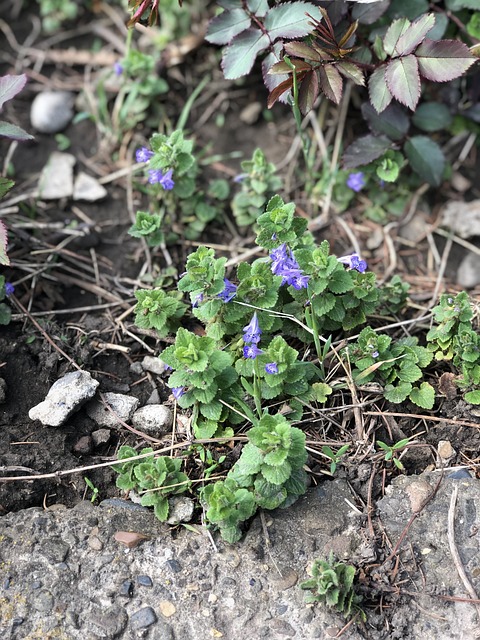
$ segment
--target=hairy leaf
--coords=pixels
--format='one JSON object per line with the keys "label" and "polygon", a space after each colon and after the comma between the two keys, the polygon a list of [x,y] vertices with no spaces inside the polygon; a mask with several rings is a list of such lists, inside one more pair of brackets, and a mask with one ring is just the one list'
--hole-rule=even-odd
{"label": "hairy leaf", "polygon": [[10,261],[7,254],[8,238],[8,234],[7,229],[3,222],[0,219],[0,264],[5,265],[9,265]]}
{"label": "hairy leaf", "polygon": [[215,44],[227,44],[236,36],[250,27],[251,23],[250,18],[243,9],[235,9],[231,11],[225,11],[210,21],[205,38],[208,42]]}
{"label": "hairy leaf", "polygon": [[425,136],[414,136],[405,144],[404,149],[411,166],[413,170],[419,174],[425,181],[434,186],[438,186],[441,184],[445,165],[445,157],[440,147],[432,140]]}
{"label": "hairy leaf", "polygon": [[362,114],[365,119],[374,133],[387,135],[391,140],[398,141],[403,139],[408,132],[410,125],[410,121],[407,115],[399,105],[393,104],[388,107],[380,114],[377,113],[370,103],[364,103],[361,108]]}
{"label": "hairy leaf", "polygon": [[416,48],[425,38],[427,34],[435,25],[435,17],[433,13],[429,13],[421,16],[411,24],[402,36],[400,36],[395,47],[395,52],[397,55],[404,56],[413,52]]}
{"label": "hairy leaf", "polygon": [[407,31],[411,24],[411,22],[406,18],[401,18],[394,21],[387,30],[387,31],[383,40],[383,46],[385,51],[389,56],[393,56],[396,52],[396,48],[399,38]]}
{"label": "hairy leaf", "polygon": [[452,121],[452,116],[449,109],[445,104],[434,102],[428,102],[420,105],[412,117],[412,122],[419,128],[427,132],[432,132],[441,130],[449,127]]}
{"label": "hairy leaf", "polygon": [[385,77],[389,91],[398,101],[414,111],[420,97],[421,87],[417,58],[411,54],[410,55],[393,59],[389,62],[385,73]]}
{"label": "hairy leaf", "polygon": [[409,397],[412,402],[421,407],[425,409],[430,410],[433,408],[435,399],[435,393],[434,389],[430,384],[426,382],[422,382],[420,387],[414,387],[410,393]]}
{"label": "hairy leaf", "polygon": [[400,403],[404,401],[408,396],[412,389],[412,385],[407,382],[402,382],[395,386],[390,384],[386,385],[384,392],[384,397],[391,402],[396,403]]}
{"label": "hairy leaf", "polygon": [[380,113],[386,109],[391,102],[393,97],[388,88],[387,83],[385,78],[386,66],[382,65],[371,74],[368,83],[368,88],[370,100],[371,103],[377,112]]}
{"label": "hairy leaf", "polygon": [[345,169],[355,169],[355,167],[360,167],[381,157],[391,147],[392,143],[386,136],[374,136],[370,134],[356,140],[348,147],[343,155],[343,165]]}
{"label": "hairy leaf", "polygon": [[340,74],[337,70],[334,65],[328,64],[318,68],[318,70],[321,88],[327,98],[334,102],[335,104],[339,104],[342,96],[343,86],[343,80]]}
{"label": "hairy leaf", "polygon": [[435,41],[427,39],[415,50],[415,56],[417,57],[420,74],[427,79],[437,82],[446,82],[456,78],[463,74],[475,61],[467,46],[462,42],[454,40],[447,40]]}
{"label": "hairy leaf", "polygon": [[327,58],[328,57],[307,44],[303,42],[294,41],[285,43],[284,47],[285,51],[288,55],[317,62]]}
{"label": "hairy leaf", "polygon": [[22,90],[26,83],[28,77],[24,74],[19,75],[6,75],[0,78],[0,109],[2,108],[4,103],[10,100]]}
{"label": "hairy leaf", "polygon": [[342,61],[336,65],[337,70],[345,77],[353,81],[357,85],[361,86],[365,86],[365,80],[362,69],[355,64],[350,62]]}
{"label": "hairy leaf", "polygon": [[297,1],[290,3],[285,3],[272,8],[265,17],[264,22],[264,26],[269,33],[270,39],[274,40],[278,38],[286,38],[290,39],[305,36],[312,32],[314,28],[311,23],[311,18],[306,15],[308,14],[317,21],[321,21],[322,15],[319,8],[307,2]]}
{"label": "hairy leaf", "polygon": [[319,94],[319,86],[318,75],[316,71],[310,71],[305,76],[301,84],[298,97],[299,107],[302,113],[305,115],[311,110]]}
{"label": "hairy leaf", "polygon": [[0,121],[0,136],[16,140],[22,140],[24,141],[29,140],[33,140],[35,137],[28,133],[21,128],[13,124],[4,121]]}
{"label": "hairy leaf", "polygon": [[249,73],[255,61],[257,54],[267,48],[269,44],[269,39],[267,35],[262,33],[256,29],[248,29],[242,33],[225,49],[222,61],[223,72],[226,79],[235,79],[240,77]]}
{"label": "hairy leaf", "polygon": [[470,403],[470,404],[474,404],[476,405],[480,404],[480,390],[475,390],[477,391],[471,391],[466,393],[464,397],[466,401]]}
{"label": "hairy leaf", "polygon": [[350,169],[365,165],[382,156],[391,146],[391,141],[385,136],[375,136],[370,134],[354,141],[346,150],[343,156],[343,165],[345,169]]}

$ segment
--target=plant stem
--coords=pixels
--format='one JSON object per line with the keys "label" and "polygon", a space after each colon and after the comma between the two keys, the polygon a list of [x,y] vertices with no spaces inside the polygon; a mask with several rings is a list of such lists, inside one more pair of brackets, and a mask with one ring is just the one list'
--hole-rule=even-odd
{"label": "plant stem", "polygon": [[325,372],[323,362],[324,355],[324,351],[320,342],[319,336],[318,327],[315,314],[310,305],[305,308],[305,319],[307,326],[311,329],[317,354],[318,357],[323,379],[325,379]]}
{"label": "plant stem", "polygon": [[254,400],[256,409],[259,419],[262,417],[261,397],[260,380],[260,376],[258,360],[256,358],[254,361],[253,380]]}

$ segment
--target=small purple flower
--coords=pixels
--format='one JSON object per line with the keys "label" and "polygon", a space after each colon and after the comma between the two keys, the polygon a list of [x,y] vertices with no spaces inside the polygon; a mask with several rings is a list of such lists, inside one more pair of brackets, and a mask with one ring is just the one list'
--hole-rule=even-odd
{"label": "small purple flower", "polygon": [[277,374],[278,372],[278,368],[277,363],[273,362],[269,363],[268,362],[265,366],[265,372],[269,374]]}
{"label": "small purple flower", "polygon": [[157,169],[152,169],[148,171],[149,176],[147,181],[151,184],[155,184],[160,183],[163,178],[163,173],[161,170]]}
{"label": "small purple flower", "polygon": [[367,263],[363,260],[355,253],[348,255],[338,258],[338,261],[346,265],[349,269],[356,270],[361,273],[365,272],[367,268]]}
{"label": "small purple flower", "polygon": [[273,274],[282,276],[282,284],[292,285],[295,289],[299,290],[308,286],[309,276],[304,275],[292,253],[285,243],[270,252],[270,257],[272,261],[271,269]]}
{"label": "small purple flower", "polygon": [[162,177],[159,181],[164,190],[171,190],[174,188],[175,184],[174,180],[172,178],[173,170],[169,169]]}
{"label": "small purple flower", "polygon": [[118,61],[114,63],[113,68],[115,75],[119,76],[122,75],[124,69],[122,64]]}
{"label": "small purple flower", "polygon": [[192,303],[192,308],[196,308],[200,305],[199,304],[203,302],[204,298],[204,294],[203,293],[199,293],[201,294],[196,295]]}
{"label": "small purple flower", "polygon": [[346,183],[349,188],[356,192],[360,192],[366,183],[364,173],[362,172],[357,172],[355,173],[351,173],[348,177]]}
{"label": "small purple flower", "polygon": [[5,296],[9,297],[10,296],[14,293],[15,289],[14,285],[13,284],[9,282],[5,282],[4,288],[5,290]]}
{"label": "small purple flower", "polygon": [[255,312],[249,324],[244,327],[243,330],[244,331],[243,340],[246,344],[258,344],[262,331],[259,326],[258,320],[256,312]]}
{"label": "small purple flower", "polygon": [[236,183],[242,183],[245,179],[247,176],[246,172],[241,174],[239,174],[234,177],[233,180]]}
{"label": "small purple flower", "polygon": [[230,302],[235,296],[237,291],[237,286],[230,281],[226,278],[224,278],[224,289],[216,296],[226,303]]}
{"label": "small purple flower", "polygon": [[259,355],[263,353],[263,352],[260,348],[259,350],[255,344],[248,344],[250,345],[245,345],[243,349],[243,354],[244,358],[249,359],[254,359]]}
{"label": "small purple flower", "polygon": [[371,356],[375,359],[379,357],[379,352],[376,350],[372,352]]}
{"label": "small purple flower", "polygon": [[154,154],[153,152],[146,147],[142,147],[138,149],[137,148],[135,155],[137,163],[138,162],[148,162],[150,159]]}
{"label": "small purple flower", "polygon": [[182,387],[176,387],[172,388],[172,393],[175,399],[177,400],[182,396],[185,394],[185,389],[182,385]]}
{"label": "small purple flower", "polygon": [[166,364],[165,365],[165,371],[172,371],[173,369],[170,365]]}

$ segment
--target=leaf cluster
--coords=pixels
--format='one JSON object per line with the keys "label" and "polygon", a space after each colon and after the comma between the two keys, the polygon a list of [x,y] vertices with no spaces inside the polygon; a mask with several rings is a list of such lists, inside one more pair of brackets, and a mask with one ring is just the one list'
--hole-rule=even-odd
{"label": "leaf cluster", "polygon": [[347,618],[351,616],[353,612],[359,611],[358,604],[362,600],[361,596],[356,595],[354,585],[355,574],[356,572],[354,567],[341,562],[336,562],[331,552],[329,558],[325,560],[316,558],[310,570],[311,578],[299,584],[301,589],[312,591],[305,596],[308,603],[321,602],[327,606],[335,609],[341,613]]}
{"label": "leaf cluster", "polygon": [[[182,493],[188,490],[191,484],[186,474],[180,470],[183,464],[181,459],[166,457],[154,457],[154,449],[145,447],[139,454],[146,454],[151,453],[152,457],[117,464],[113,467],[119,474],[116,483],[117,487],[125,491],[134,490],[141,494],[141,505],[154,507],[155,516],[161,521],[165,521],[168,517],[169,509],[168,496]],[[138,452],[130,446],[121,446],[118,452],[118,459],[121,460],[137,456]]]}
{"label": "leaf cluster", "polygon": [[156,329],[159,338],[164,338],[169,334],[175,332],[179,325],[179,321],[187,309],[187,305],[180,301],[181,295],[177,292],[166,292],[162,289],[154,289],[150,290],[138,290],[134,293],[138,301],[135,307],[135,322],[137,326],[143,329]]}

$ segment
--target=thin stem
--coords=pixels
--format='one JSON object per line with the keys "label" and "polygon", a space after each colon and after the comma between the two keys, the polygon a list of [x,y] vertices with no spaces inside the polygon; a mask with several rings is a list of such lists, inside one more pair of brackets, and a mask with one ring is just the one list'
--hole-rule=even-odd
{"label": "thin stem", "polygon": [[262,417],[261,396],[260,380],[260,376],[259,365],[256,357],[254,360],[253,380],[254,400],[256,409],[259,419]]}

